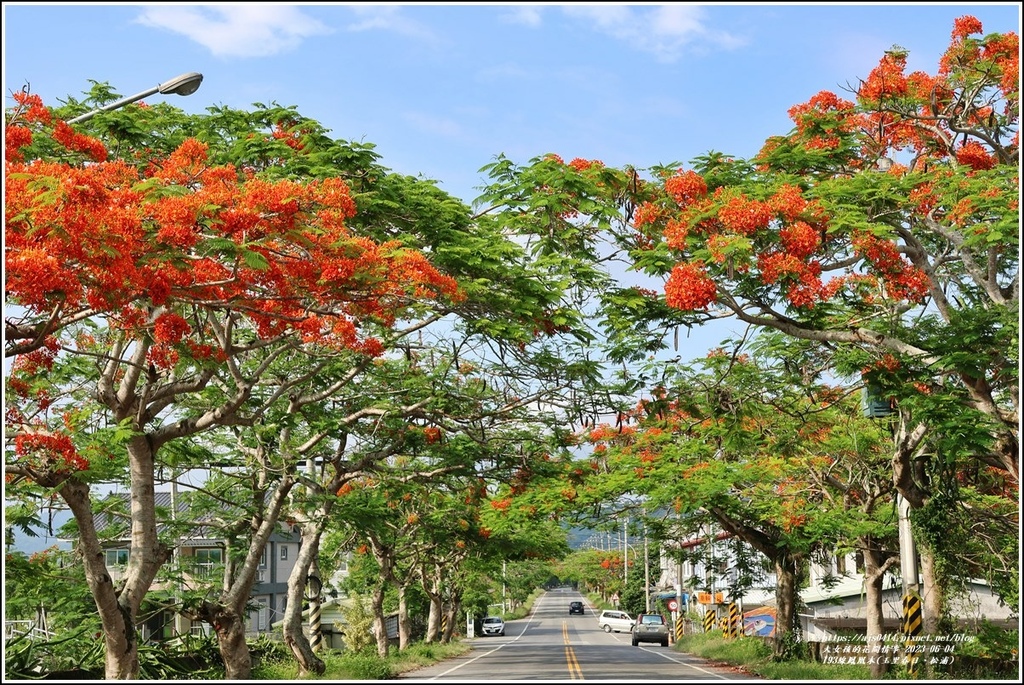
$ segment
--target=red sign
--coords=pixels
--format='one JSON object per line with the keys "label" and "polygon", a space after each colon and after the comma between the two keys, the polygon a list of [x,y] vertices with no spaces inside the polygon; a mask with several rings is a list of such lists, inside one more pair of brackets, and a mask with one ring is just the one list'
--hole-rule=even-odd
{"label": "red sign", "polygon": [[667,606],[670,611],[676,611],[678,608],[678,603],[676,598],[671,598],[667,600]]}

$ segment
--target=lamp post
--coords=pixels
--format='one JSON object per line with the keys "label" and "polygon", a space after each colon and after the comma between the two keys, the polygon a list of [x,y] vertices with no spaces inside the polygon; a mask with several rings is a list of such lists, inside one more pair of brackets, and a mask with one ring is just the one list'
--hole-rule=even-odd
{"label": "lamp post", "polygon": [[196,72],[188,72],[137,94],[114,102],[68,120],[68,124],[80,123],[86,121],[99,113],[114,110],[157,93],[164,94],[176,94],[184,96],[190,95],[198,89],[203,79],[203,75]]}

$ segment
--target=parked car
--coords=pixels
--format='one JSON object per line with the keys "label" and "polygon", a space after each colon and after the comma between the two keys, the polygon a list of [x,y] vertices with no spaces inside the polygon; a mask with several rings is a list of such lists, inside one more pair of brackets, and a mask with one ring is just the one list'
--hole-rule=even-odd
{"label": "parked car", "polygon": [[572,601],[569,605],[569,615],[577,614],[584,615],[584,606],[583,602],[579,601]]}
{"label": "parked car", "polygon": [[658,642],[663,646],[667,647],[669,643],[669,627],[665,620],[664,616],[660,614],[639,614],[636,618],[632,633],[632,646],[638,646],[640,642]]}
{"label": "parked car", "polygon": [[493,616],[489,616],[482,619],[482,632],[484,636],[488,636],[492,635],[503,636],[505,635],[505,623],[501,617]]}
{"label": "parked car", "polygon": [[615,632],[632,632],[634,625],[633,619],[626,612],[615,610],[603,610],[598,618],[599,625],[606,633]]}

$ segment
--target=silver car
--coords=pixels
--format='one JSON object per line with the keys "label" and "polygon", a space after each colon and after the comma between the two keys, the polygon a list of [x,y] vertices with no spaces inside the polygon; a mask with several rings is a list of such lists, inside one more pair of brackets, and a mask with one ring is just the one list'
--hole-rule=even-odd
{"label": "silver car", "polygon": [[639,614],[636,619],[631,641],[633,646],[639,646],[639,642],[656,642],[665,647],[669,646],[669,627],[665,620],[664,616],[657,614]]}
{"label": "silver car", "polygon": [[482,632],[484,636],[489,636],[494,635],[501,636],[505,636],[505,623],[501,617],[493,616],[489,616],[482,619]]}

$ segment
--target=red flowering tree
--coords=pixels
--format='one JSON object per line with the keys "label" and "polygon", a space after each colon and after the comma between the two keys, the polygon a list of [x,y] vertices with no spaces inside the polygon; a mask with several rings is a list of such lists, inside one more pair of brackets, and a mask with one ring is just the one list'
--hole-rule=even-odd
{"label": "red flowering tree", "polygon": [[[958,498],[955,472],[990,467],[1009,483],[1015,500],[1019,478],[1019,38],[1014,32],[985,34],[975,17],[962,17],[955,22],[950,45],[933,74],[906,71],[906,51],[893,47],[846,98],[826,90],[790,110],[795,127],[789,134],[770,138],[752,161],[713,152],[696,160],[692,169],[667,169],[656,183],[641,187],[634,216],[634,265],[652,275],[666,277],[664,304],[675,313],[667,314],[651,293],[617,293],[619,309],[609,316],[632,323],[614,329],[624,340],[636,342],[637,322],[696,323],[722,315],[836,350],[835,372],[848,378],[860,375],[897,409],[893,483],[920,513],[925,580],[934,579],[935,555],[955,558],[963,548],[938,532],[953,529],[974,507],[949,507]],[[925,610],[926,628],[933,631],[941,614],[941,593],[933,584]]]}
{"label": "red flowering tree", "polygon": [[[384,349],[372,330],[385,332],[415,304],[433,298],[459,299],[455,281],[437,271],[421,253],[395,241],[381,241],[351,232],[346,224],[356,214],[348,183],[337,177],[300,182],[269,179],[232,165],[211,163],[206,145],[188,138],[167,154],[140,155],[140,164],[108,158],[104,145],[55,119],[36,97],[22,93],[6,118],[5,233],[6,354],[14,359],[8,383],[7,427],[15,442],[4,466],[10,488],[29,484],[56,490],[69,506],[77,522],[87,579],[104,625],[107,678],[133,678],[138,676],[138,646],[134,628],[141,603],[172,549],[158,537],[153,478],[164,444],[233,422],[274,359],[304,343],[374,357]],[[131,492],[131,546],[128,566],[116,586],[104,562],[89,495],[91,482],[124,477]],[[213,402],[196,401],[214,387]]]}

